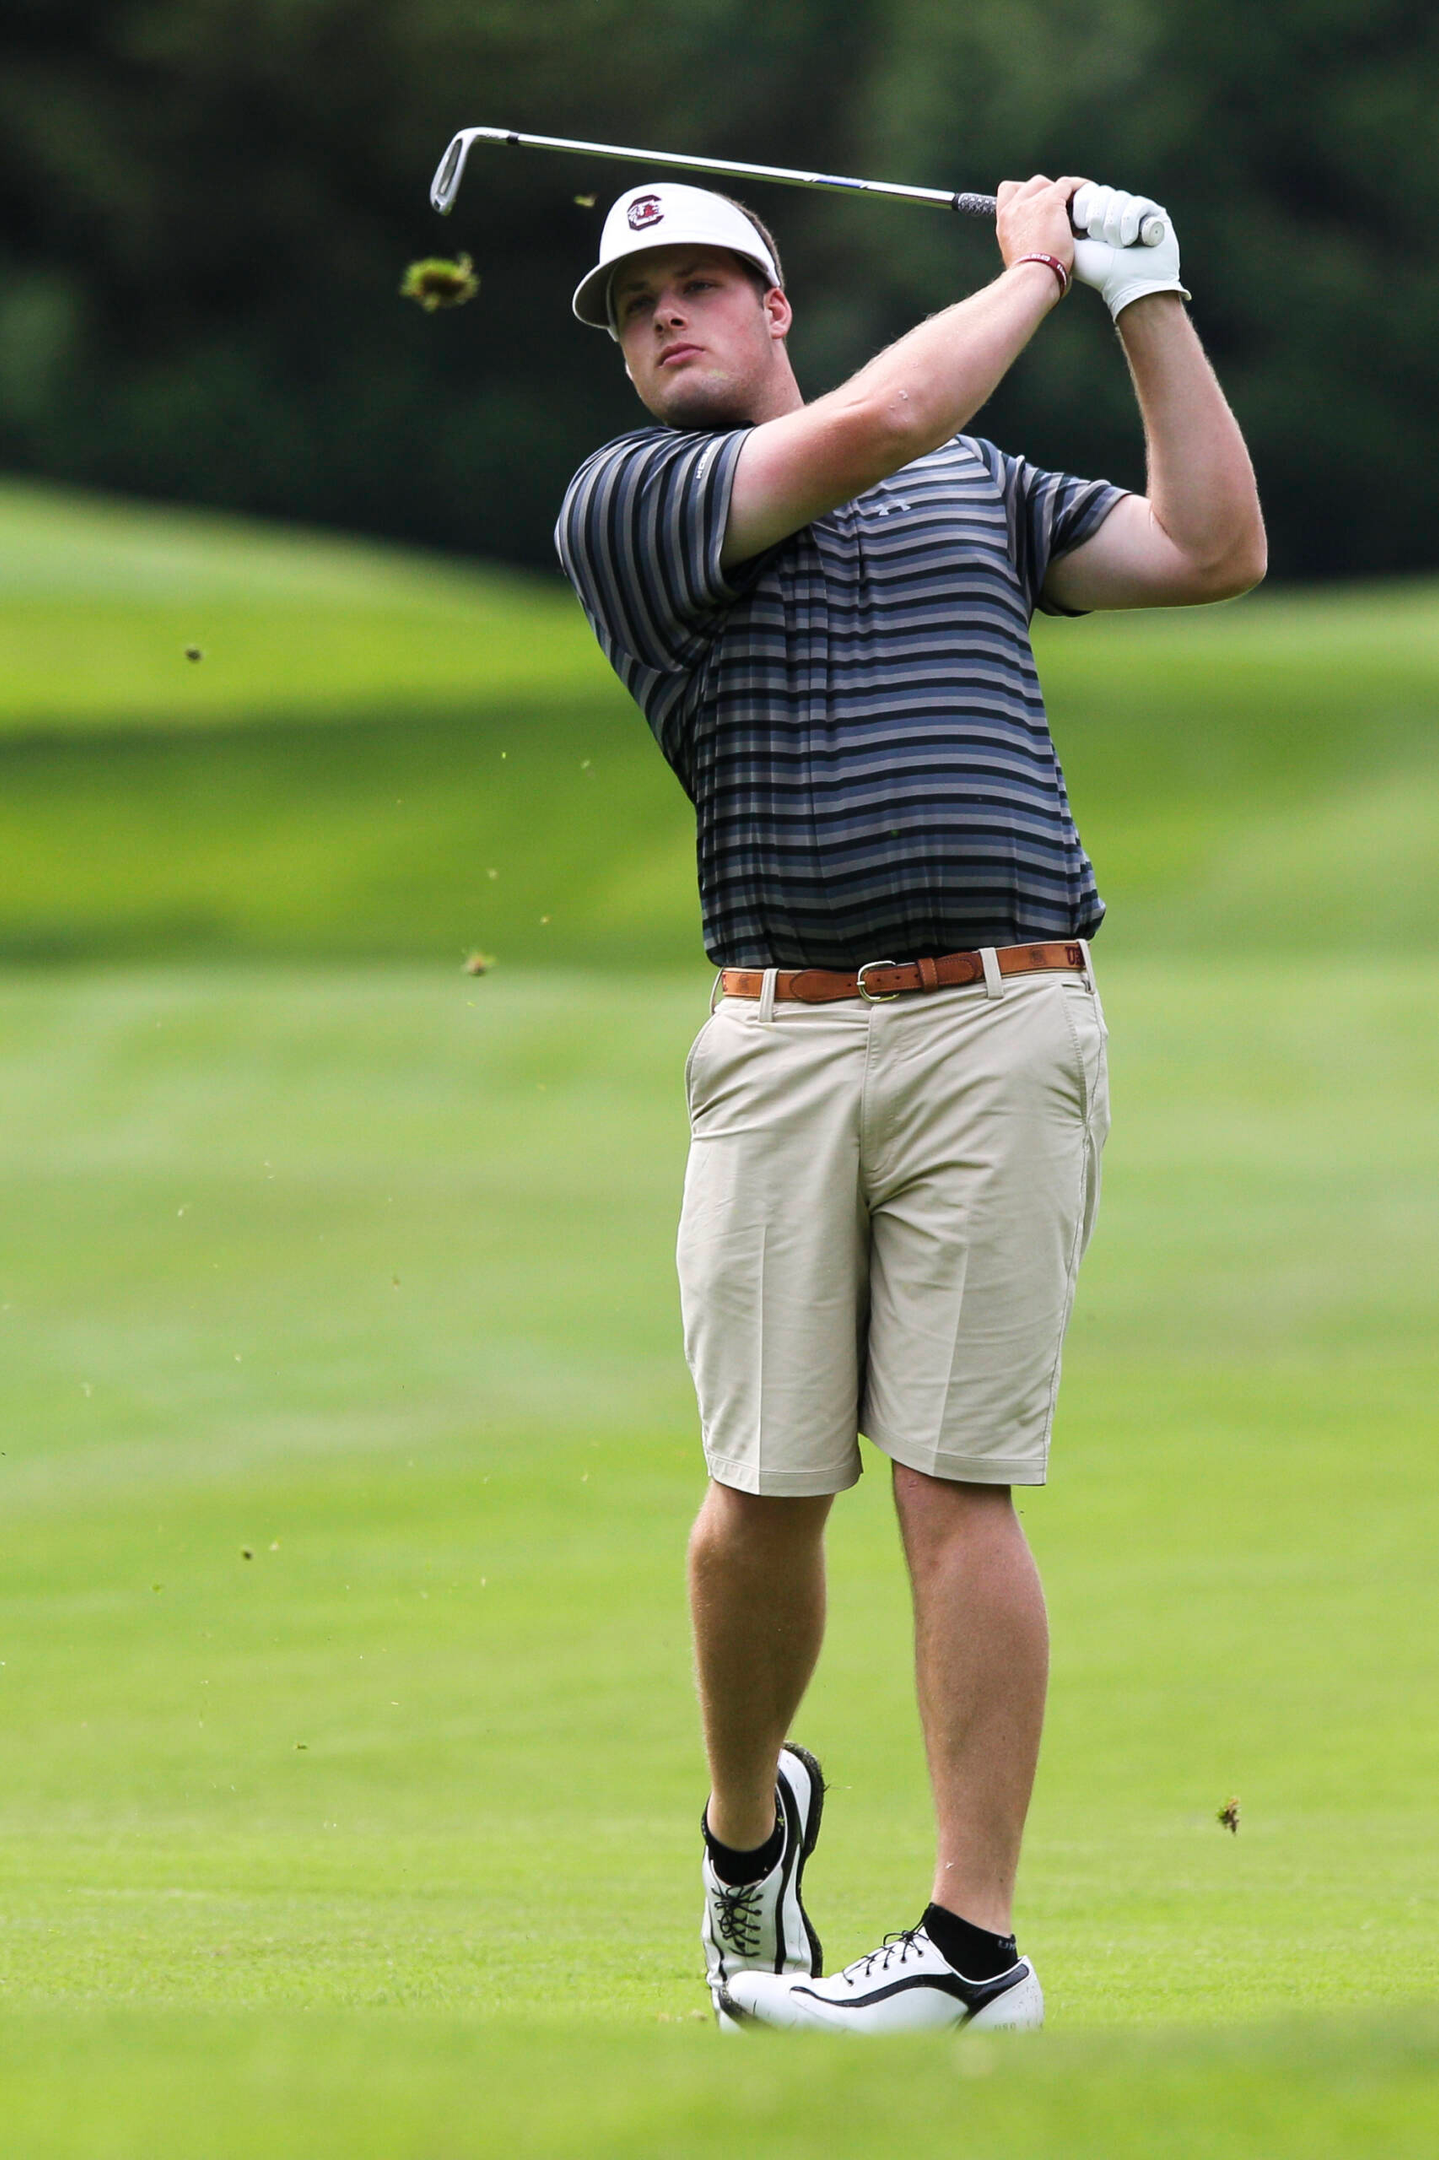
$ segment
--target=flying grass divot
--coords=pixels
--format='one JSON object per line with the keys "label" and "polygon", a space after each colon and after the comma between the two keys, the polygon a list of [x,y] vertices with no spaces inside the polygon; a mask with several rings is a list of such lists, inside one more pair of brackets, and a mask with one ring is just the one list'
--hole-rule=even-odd
{"label": "flying grass divot", "polygon": [[478,295],[479,279],[474,273],[472,258],[465,253],[455,259],[429,258],[414,261],[406,268],[399,291],[400,296],[414,301],[428,313],[464,305]]}

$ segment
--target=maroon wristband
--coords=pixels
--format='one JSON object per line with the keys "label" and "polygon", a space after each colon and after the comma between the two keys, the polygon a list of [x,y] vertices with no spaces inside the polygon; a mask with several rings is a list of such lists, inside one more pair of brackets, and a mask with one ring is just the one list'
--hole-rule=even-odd
{"label": "maroon wristband", "polygon": [[1035,252],[1026,254],[1016,259],[1016,263],[1031,261],[1044,264],[1052,270],[1059,282],[1061,299],[1067,294],[1071,281],[1070,274],[1066,267],[1058,258],[1046,253]]}

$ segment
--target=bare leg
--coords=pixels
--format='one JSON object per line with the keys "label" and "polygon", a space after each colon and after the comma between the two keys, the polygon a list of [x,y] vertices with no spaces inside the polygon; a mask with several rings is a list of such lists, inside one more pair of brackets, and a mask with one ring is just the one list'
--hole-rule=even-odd
{"label": "bare leg", "polygon": [[723,1843],[745,1852],[765,1842],[774,1828],[774,1785],[779,1752],[812,1673],[822,1640],[825,1609],[823,1532],[832,1497],[788,1498],[750,1495],[712,1482],[694,1527],[689,1548],[689,1577],[699,1693],[712,1786],[708,1810],[709,1830]]}
{"label": "bare leg", "polygon": [[1048,1636],[1043,1592],[1007,1487],[949,1482],[895,1465],[893,1487],[914,1597],[917,1690],[939,1833],[933,1900],[982,1928],[1009,1934],[1015,1876],[1039,1748],[1047,1680]]}

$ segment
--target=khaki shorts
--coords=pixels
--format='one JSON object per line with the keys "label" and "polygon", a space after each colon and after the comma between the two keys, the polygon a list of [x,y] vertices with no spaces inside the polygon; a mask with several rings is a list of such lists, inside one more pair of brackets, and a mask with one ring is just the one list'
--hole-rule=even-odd
{"label": "khaki shorts", "polygon": [[698,1393],[706,1458],[714,1480],[752,1494],[817,1495],[843,1490],[859,1478],[861,1432],[896,1461],[945,1479],[1004,1484],[1044,1483],[1065,1326],[1099,1198],[1100,1156],[1109,1123],[1104,1021],[1092,977],[1048,972],[873,1004],[858,999],[818,1006],[725,997],[699,1034],[685,1070],[692,1132],[678,1248],[686,1353]]}

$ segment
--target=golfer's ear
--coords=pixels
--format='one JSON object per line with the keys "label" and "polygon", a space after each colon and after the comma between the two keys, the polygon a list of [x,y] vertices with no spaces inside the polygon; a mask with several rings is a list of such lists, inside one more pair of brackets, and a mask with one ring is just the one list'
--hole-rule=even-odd
{"label": "golfer's ear", "polygon": [[770,287],[766,294],[763,303],[770,322],[771,334],[779,339],[786,336],[792,324],[793,312],[786,295],[780,287]]}

